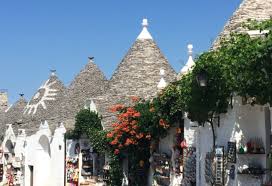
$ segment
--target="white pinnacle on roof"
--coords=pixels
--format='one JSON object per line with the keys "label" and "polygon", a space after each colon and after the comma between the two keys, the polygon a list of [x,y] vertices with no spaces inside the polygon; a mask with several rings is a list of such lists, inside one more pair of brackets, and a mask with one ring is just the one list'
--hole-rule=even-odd
{"label": "white pinnacle on roof", "polygon": [[195,64],[193,60],[192,53],[193,55],[193,46],[194,45],[190,44],[187,46],[188,50],[189,57],[187,62],[182,69],[181,68],[180,74],[183,75],[187,73],[192,69]]}
{"label": "white pinnacle on roof", "polygon": [[91,100],[90,107],[90,111],[93,112],[97,113],[97,109],[95,104],[93,100]]}
{"label": "white pinnacle on roof", "polygon": [[41,130],[44,129],[49,129],[49,126],[47,121],[45,120],[41,122],[40,125],[39,129]]}
{"label": "white pinnacle on roof", "polygon": [[148,20],[147,19],[143,19],[142,24],[143,28],[141,32],[137,38],[138,39],[142,40],[147,39],[153,39],[151,35],[148,31],[147,29],[148,25]]}
{"label": "white pinnacle on roof", "polygon": [[51,76],[56,76],[56,70],[55,69],[51,69],[50,72],[51,72]]}
{"label": "white pinnacle on roof", "polygon": [[167,84],[163,77],[165,74],[165,73],[164,69],[160,69],[160,74],[161,78],[160,81],[157,86],[158,89],[162,89],[166,87],[167,85]]}

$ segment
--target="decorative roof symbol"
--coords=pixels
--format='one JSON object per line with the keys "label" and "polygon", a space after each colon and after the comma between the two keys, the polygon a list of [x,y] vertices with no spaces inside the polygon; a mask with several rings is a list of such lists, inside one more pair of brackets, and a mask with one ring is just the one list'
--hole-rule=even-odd
{"label": "decorative roof symbol", "polygon": [[193,67],[195,64],[193,60],[193,55],[192,57],[193,53],[193,46],[194,45],[190,44],[186,47],[188,48],[188,53],[189,57],[187,62],[181,70],[181,72],[180,70],[181,75],[188,73]]}
{"label": "decorative roof symbol", "polygon": [[55,98],[57,94],[58,90],[51,87],[58,81],[49,82],[50,80],[49,78],[39,89],[37,93],[36,93],[32,99],[32,100],[29,101],[24,110],[24,114],[31,114],[33,115],[37,112],[38,108],[38,107],[42,107],[43,109],[47,109],[46,103],[45,102],[49,100],[55,100]]}
{"label": "decorative roof symbol", "polygon": [[51,72],[51,76],[55,76],[56,74],[56,70],[55,69],[51,69],[50,72]]}
{"label": "decorative roof symbol", "polygon": [[137,38],[138,39],[142,40],[147,39],[153,39],[151,35],[148,31],[147,29],[148,25],[148,20],[147,19],[143,19],[142,24],[143,28],[141,32]]}
{"label": "decorative roof symbol", "polygon": [[162,89],[166,87],[167,85],[167,84],[163,77],[165,74],[165,70],[161,68],[160,70],[160,74],[161,78],[160,81],[157,86],[159,88],[157,89]]}
{"label": "decorative roof symbol", "polygon": [[97,113],[97,109],[95,104],[93,100],[91,100],[90,107],[90,111]]}

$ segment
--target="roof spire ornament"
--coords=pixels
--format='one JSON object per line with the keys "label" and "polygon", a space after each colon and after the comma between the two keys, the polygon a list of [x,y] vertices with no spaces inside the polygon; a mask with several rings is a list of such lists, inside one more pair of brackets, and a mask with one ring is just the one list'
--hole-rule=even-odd
{"label": "roof spire ornament", "polygon": [[51,76],[56,76],[56,70],[55,69],[51,69],[50,72],[51,72]]}
{"label": "roof spire ornament", "polygon": [[93,100],[91,100],[90,107],[90,111],[93,112],[97,113],[97,109],[95,104]]}
{"label": "roof spire ornament", "polygon": [[88,58],[90,62],[93,62],[94,61],[94,57],[93,56],[89,56]]}
{"label": "roof spire ornament", "polygon": [[147,29],[148,25],[148,21],[145,17],[145,19],[143,19],[142,24],[143,28],[141,32],[137,38],[138,39],[142,40],[149,39],[153,39],[151,35],[148,31]]}
{"label": "roof spire ornament", "polygon": [[157,86],[158,89],[161,90],[167,86],[166,80],[165,82],[163,75],[164,77],[165,73],[165,70],[161,68],[160,70],[160,74],[161,78],[160,81]]}
{"label": "roof spire ornament", "polygon": [[183,75],[187,74],[191,69],[192,71],[192,67],[193,68],[195,64],[193,58],[193,46],[192,44],[188,44],[187,49],[188,47],[188,53],[189,57],[187,62],[182,69],[181,68],[180,74]]}

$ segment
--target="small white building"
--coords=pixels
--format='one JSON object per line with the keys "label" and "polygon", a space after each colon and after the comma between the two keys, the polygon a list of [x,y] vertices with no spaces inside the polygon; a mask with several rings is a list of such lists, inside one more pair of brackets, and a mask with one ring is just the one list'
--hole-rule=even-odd
{"label": "small white building", "polygon": [[26,136],[24,130],[20,129],[18,135],[16,137],[10,124],[7,127],[2,145],[2,154],[0,168],[3,167],[3,178],[1,184],[4,185],[8,183],[16,185],[35,186],[33,185],[46,186],[60,186],[64,185],[65,180],[64,176],[65,156],[65,150],[64,135],[66,131],[62,123],[58,125],[53,136],[46,121],[42,122],[38,131],[34,134],[30,136]]}

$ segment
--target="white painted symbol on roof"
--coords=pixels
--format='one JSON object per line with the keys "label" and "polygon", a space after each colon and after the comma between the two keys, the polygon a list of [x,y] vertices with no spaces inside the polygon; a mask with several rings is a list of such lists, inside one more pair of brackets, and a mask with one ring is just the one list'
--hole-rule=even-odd
{"label": "white painted symbol on roof", "polygon": [[49,83],[50,80],[48,79],[38,90],[38,92],[34,95],[33,99],[30,100],[26,106],[24,110],[24,114],[30,114],[34,115],[37,111],[38,108],[40,107],[47,110],[46,101],[55,100],[55,95],[56,97],[57,93],[58,90],[51,88],[56,82],[56,81]]}

